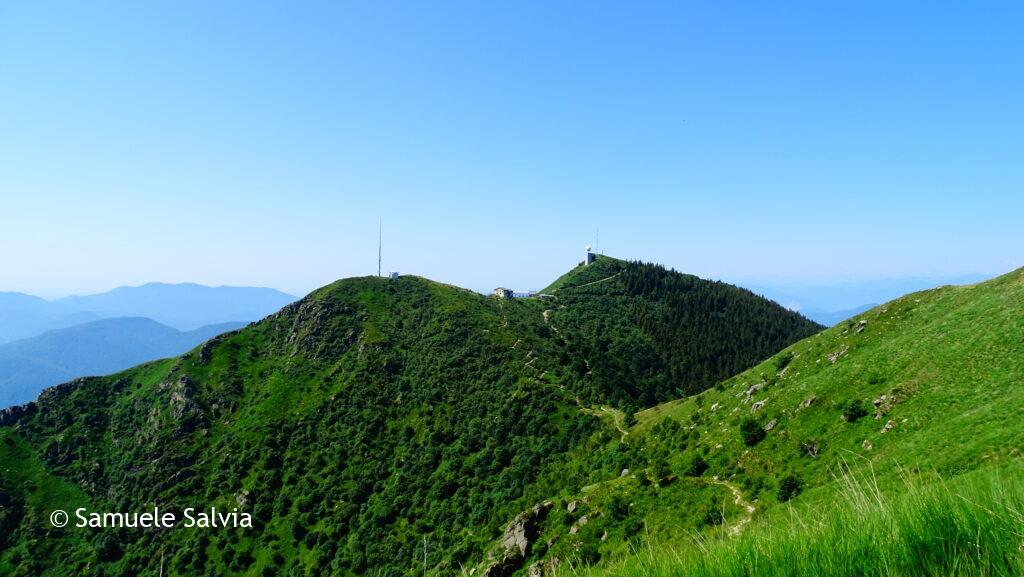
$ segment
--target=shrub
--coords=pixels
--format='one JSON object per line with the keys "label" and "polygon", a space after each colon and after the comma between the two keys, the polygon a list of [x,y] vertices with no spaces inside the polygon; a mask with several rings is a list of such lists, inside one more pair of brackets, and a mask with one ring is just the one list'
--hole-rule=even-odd
{"label": "shrub", "polygon": [[624,412],[624,424],[626,428],[631,428],[637,424],[636,409],[633,407],[627,407]]}
{"label": "shrub", "polygon": [[867,415],[869,411],[867,403],[862,400],[857,399],[851,400],[843,406],[843,416],[846,421],[851,423],[855,422],[862,417]]}
{"label": "shrub", "polygon": [[747,416],[741,421],[740,428],[741,437],[745,445],[752,448],[765,438],[766,434],[760,423],[752,417]]}
{"label": "shrub", "polygon": [[785,477],[780,481],[778,490],[777,497],[780,502],[786,502],[799,494],[803,488],[803,482],[799,476],[791,474]]}
{"label": "shrub", "polygon": [[704,458],[699,455],[695,455],[685,466],[683,472],[684,475],[690,477],[699,477],[708,470],[708,465]]}
{"label": "shrub", "polygon": [[788,351],[779,355],[775,358],[773,363],[777,371],[781,371],[790,364],[794,357],[793,353]]}

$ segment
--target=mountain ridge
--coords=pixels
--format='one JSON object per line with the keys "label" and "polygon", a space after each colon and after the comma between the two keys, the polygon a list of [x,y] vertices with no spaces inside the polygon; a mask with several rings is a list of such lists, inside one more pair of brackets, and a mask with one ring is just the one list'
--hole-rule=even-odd
{"label": "mountain ridge", "polygon": [[[624,284],[601,286],[615,303],[612,309],[539,299],[500,299],[408,275],[396,279],[366,277],[338,280],[242,330],[217,337],[179,358],[153,362],[108,377],[83,379],[45,391],[36,402],[9,413],[0,449],[23,466],[0,475],[8,487],[3,497],[20,508],[54,502],[17,480],[35,476],[39,487],[71,485],[78,499],[98,506],[147,502],[173,507],[208,492],[217,506],[245,499],[261,530],[232,544],[213,536],[218,552],[211,557],[206,544],[180,533],[167,534],[174,551],[168,570],[175,574],[305,569],[359,574],[370,569],[406,572],[404,560],[419,554],[425,534],[433,545],[427,562],[444,575],[471,561],[513,512],[568,481],[584,479],[586,454],[603,444],[603,421],[580,404],[602,401],[640,403],[660,385],[659,379],[633,380],[632,391],[616,398],[613,365],[596,363],[589,373],[586,359],[598,350],[566,351],[563,338],[640,349],[653,363],[665,363],[634,317],[648,297]],[[38,544],[63,561],[42,568],[26,548],[25,536],[43,528],[24,518],[13,531],[12,544],[0,557],[0,571],[59,574],[76,573],[92,558],[112,572],[137,572],[153,554],[151,541],[123,536],[105,548],[86,535],[73,533]],[[735,295],[752,316],[800,318],[738,289],[700,281],[698,289]],[[575,319],[579,310],[579,329],[558,335],[552,328],[553,319]],[[597,335],[589,321],[621,313],[628,314]],[[816,330],[810,322],[799,319],[794,327]],[[629,264],[639,272],[655,267]]]}
{"label": "mountain ridge", "polygon": [[[951,442],[961,433],[921,417],[964,391],[956,384],[971,364],[1000,391],[1017,363],[1006,347],[1023,334],[1024,286],[1020,272],[995,283],[930,291],[878,307],[845,325],[825,330],[753,294],[649,265],[601,259],[552,284],[551,298],[501,299],[415,277],[342,279],[248,327],[216,338],[182,356],[49,390],[0,430],[0,488],[0,509],[31,511],[31,515],[0,517],[10,527],[8,544],[0,544],[0,570],[14,574],[71,575],[91,564],[109,574],[156,575],[149,561],[160,548],[168,552],[166,574],[422,574],[425,554],[428,574],[453,575],[470,566],[492,576],[557,571],[555,560],[587,565],[624,558],[642,535],[684,540],[695,534],[727,542],[734,526],[761,528],[785,500],[811,508],[833,495],[828,466],[849,450],[878,459],[891,479],[891,451],[909,454],[928,444],[933,458],[920,464],[950,472],[979,468],[984,435],[972,444]],[[234,535],[167,533],[144,539],[123,535],[108,539],[72,530],[39,541],[44,511],[71,501],[111,507],[155,502],[171,509],[204,494],[213,506],[241,505],[254,515],[259,531]],[[679,389],[671,374],[694,376],[695,393],[659,404],[657,396]],[[930,361],[950,372],[927,376],[942,388],[910,388]],[[782,347],[765,338],[764,325],[791,337]],[[1021,403],[1011,394],[1004,403],[983,405],[1004,413]],[[1006,448],[1016,433],[1010,428],[992,445]],[[709,346],[728,334],[741,348]],[[957,422],[976,431],[980,422],[968,413]],[[1002,360],[990,366],[979,363],[985,350]],[[730,366],[755,357],[743,370],[724,375]],[[727,332],[715,328],[722,319],[732,319]],[[871,404],[882,393],[899,400]],[[706,361],[736,352],[730,362]],[[699,338],[682,337],[697,326]],[[869,416],[879,406],[885,419]]]}

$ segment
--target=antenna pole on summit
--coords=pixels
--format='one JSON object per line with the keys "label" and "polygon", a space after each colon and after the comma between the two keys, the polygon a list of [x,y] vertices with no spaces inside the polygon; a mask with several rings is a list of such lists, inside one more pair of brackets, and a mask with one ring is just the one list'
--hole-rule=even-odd
{"label": "antenna pole on summit", "polygon": [[378,277],[382,276],[381,275],[381,267],[382,245],[382,218],[379,219],[378,250]]}

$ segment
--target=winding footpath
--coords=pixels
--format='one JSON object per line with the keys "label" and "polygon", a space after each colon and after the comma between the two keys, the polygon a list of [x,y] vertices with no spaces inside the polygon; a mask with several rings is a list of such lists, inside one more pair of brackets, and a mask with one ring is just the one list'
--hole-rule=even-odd
{"label": "winding footpath", "polygon": [[739,487],[729,481],[721,480],[714,476],[712,483],[724,486],[729,489],[734,498],[734,504],[745,510],[745,515],[733,525],[729,526],[728,531],[729,535],[733,537],[738,536],[746,525],[751,521],[756,508],[753,504],[743,498],[743,494]]}

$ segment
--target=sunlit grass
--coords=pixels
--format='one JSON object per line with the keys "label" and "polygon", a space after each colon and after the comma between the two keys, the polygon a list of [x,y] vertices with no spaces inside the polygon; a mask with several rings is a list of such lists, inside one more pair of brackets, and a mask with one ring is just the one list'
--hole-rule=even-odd
{"label": "sunlit grass", "polygon": [[978,472],[950,481],[939,479],[924,485],[910,484],[895,496],[884,495],[872,478],[847,475],[840,478],[842,497],[831,509],[808,511],[792,508],[751,525],[743,535],[734,539],[713,539],[695,536],[689,543],[672,546],[650,545],[618,564],[585,572],[565,563],[560,575],[674,576],[715,577],[724,576],[879,576],[892,577],[931,576],[1024,576],[1024,480],[1019,467],[994,471]]}

